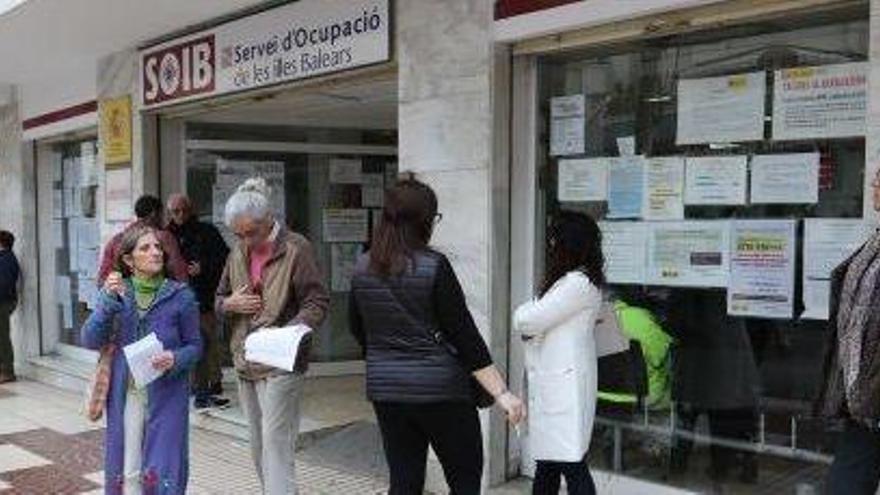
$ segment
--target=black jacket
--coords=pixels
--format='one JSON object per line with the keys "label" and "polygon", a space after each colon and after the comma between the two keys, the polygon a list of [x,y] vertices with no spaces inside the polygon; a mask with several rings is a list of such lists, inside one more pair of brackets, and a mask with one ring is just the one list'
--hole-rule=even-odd
{"label": "black jacket", "polygon": [[202,271],[198,276],[190,278],[190,285],[195,292],[202,313],[213,311],[216,290],[228,256],[229,250],[223,238],[215,226],[207,223],[192,219],[181,226],[171,223],[167,229],[176,237],[182,255],[188,264],[192,262],[199,262]]}
{"label": "black jacket", "polygon": [[492,364],[489,352],[467,308],[462,290],[447,259],[437,252],[426,250],[414,254],[412,267],[401,275],[384,278],[370,273],[368,269],[369,258],[366,254],[358,260],[353,278],[349,309],[351,330],[357,340],[365,347],[367,372],[367,397],[373,401],[421,403],[451,401],[472,402],[469,373]]}
{"label": "black jacket", "polygon": [[0,250],[0,303],[9,303],[16,304],[18,299],[18,285],[20,274],[20,268],[16,257],[12,251],[6,250]]}

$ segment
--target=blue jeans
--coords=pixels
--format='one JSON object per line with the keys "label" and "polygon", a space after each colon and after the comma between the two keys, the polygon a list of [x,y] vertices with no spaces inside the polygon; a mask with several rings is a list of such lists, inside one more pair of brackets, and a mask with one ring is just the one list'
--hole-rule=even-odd
{"label": "blue jeans", "polygon": [[872,495],[876,492],[880,478],[880,431],[871,430],[866,427],[850,421],[837,441],[834,459],[828,474],[826,491],[830,495]]}

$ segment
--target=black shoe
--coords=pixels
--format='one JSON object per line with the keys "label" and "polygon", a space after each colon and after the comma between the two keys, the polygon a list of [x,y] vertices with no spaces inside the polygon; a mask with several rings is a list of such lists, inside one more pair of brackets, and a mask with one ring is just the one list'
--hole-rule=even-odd
{"label": "black shoe", "polygon": [[218,396],[223,394],[223,389],[222,382],[219,381],[214,383],[208,389],[211,395]]}

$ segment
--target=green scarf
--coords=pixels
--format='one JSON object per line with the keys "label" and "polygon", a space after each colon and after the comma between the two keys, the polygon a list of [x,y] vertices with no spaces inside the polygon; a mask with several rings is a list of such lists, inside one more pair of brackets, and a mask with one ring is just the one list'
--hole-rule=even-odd
{"label": "green scarf", "polygon": [[164,277],[160,275],[152,278],[142,278],[132,275],[131,280],[134,290],[135,300],[139,309],[144,310],[148,309],[152,304],[165,281]]}

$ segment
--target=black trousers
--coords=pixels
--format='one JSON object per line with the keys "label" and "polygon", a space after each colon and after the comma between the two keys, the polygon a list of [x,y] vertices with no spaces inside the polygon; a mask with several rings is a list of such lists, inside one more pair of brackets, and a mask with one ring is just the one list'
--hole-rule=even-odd
{"label": "black trousers", "polygon": [[565,477],[568,495],[596,495],[596,489],[586,459],[578,462],[537,461],[535,476],[532,488],[532,495],[558,495],[560,488],[562,475]]}
{"label": "black trousers", "polygon": [[383,402],[374,402],[390,474],[390,486],[389,495],[422,495],[424,488],[428,446],[433,448],[439,459],[452,495],[480,495],[483,464],[483,451],[481,431],[477,410],[472,404],[450,402],[418,404]]}
{"label": "black trousers", "polygon": [[827,477],[827,493],[831,495],[872,495],[876,492],[880,478],[880,432],[871,430],[851,421],[837,440],[835,455]]}

